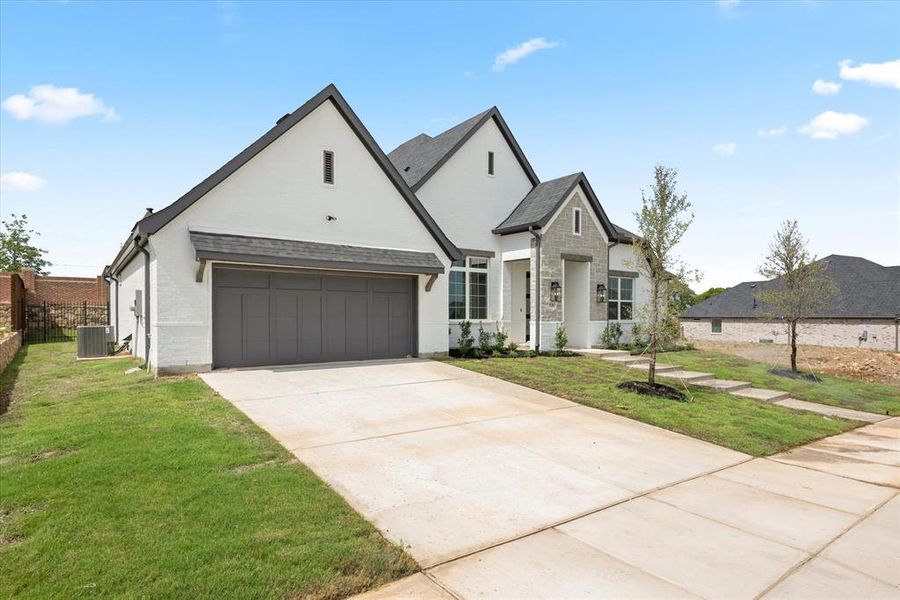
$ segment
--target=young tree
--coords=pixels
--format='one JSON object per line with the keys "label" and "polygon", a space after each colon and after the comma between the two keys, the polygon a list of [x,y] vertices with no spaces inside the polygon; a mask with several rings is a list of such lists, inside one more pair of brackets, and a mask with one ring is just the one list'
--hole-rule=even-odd
{"label": "young tree", "polygon": [[33,245],[31,241],[32,235],[40,235],[33,230],[29,228],[26,214],[19,216],[12,214],[10,221],[2,221],[3,229],[0,233],[0,271],[11,271],[18,272],[25,268],[32,269],[38,274],[42,275],[46,274],[46,268],[52,264],[43,258],[46,251]]}
{"label": "young tree", "polygon": [[640,257],[636,266],[650,280],[651,294],[649,306],[642,317],[644,333],[647,337],[650,362],[648,372],[648,383],[655,386],[656,357],[661,344],[671,338],[677,337],[679,330],[671,291],[685,286],[690,274],[683,263],[675,256],[674,249],[683,237],[693,219],[690,203],[686,195],[677,193],[677,170],[657,164],[654,169],[654,176],[649,195],[642,192],[642,208],[635,214],[641,238],[634,243]]}
{"label": "young tree", "polygon": [[784,320],[787,325],[791,351],[791,370],[797,373],[797,325],[801,319],[813,316],[828,307],[836,291],[835,283],[823,272],[825,264],[809,252],[807,240],[800,233],[797,221],[786,220],[781,225],[769,245],[769,253],[758,270],[763,277],[774,281],[758,294],[758,300],[763,306],[763,313]]}

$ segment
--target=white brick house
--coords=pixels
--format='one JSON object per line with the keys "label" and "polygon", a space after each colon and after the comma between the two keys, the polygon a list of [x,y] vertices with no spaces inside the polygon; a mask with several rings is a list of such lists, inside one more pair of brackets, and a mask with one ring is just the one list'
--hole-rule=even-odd
{"label": "white brick house", "polygon": [[105,274],[111,285],[112,318],[120,340],[131,334],[133,352],[163,374],[223,367],[442,354],[455,344],[458,323],[465,318],[491,331],[503,326],[514,341],[535,346],[538,328],[542,346],[549,346],[558,325],[566,324],[571,347],[595,344],[610,315],[628,325],[646,296],[646,284],[634,271],[633,235],[611,223],[582,172],[541,183],[496,107],[433,137],[421,133],[386,156],[335,87],[328,86],[176,202],[139,220]]}

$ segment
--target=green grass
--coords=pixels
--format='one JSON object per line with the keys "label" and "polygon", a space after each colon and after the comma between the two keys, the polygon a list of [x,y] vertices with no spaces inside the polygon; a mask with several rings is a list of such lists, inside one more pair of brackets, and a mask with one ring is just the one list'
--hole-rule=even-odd
{"label": "green grass", "polygon": [[590,357],[560,358],[541,357],[535,358],[468,360],[451,360],[455,366],[497,377],[574,401],[757,456],[770,455],[798,445],[854,428],[861,423],[793,410],[772,404],[704,390],[691,389],[692,402],[683,403],[641,395],[617,388],[617,382],[642,379],[642,374]]}
{"label": "green grass", "polygon": [[723,353],[698,350],[668,353],[660,357],[661,362],[680,365],[687,369],[713,373],[718,378],[748,381],[758,387],[787,391],[794,398],[878,414],[900,415],[900,387],[879,383],[853,381],[825,375],[819,375],[820,383],[776,375],[768,372],[770,367],[762,363]]}
{"label": "green grass", "polygon": [[236,598],[345,597],[415,571],[418,566],[401,550],[388,542],[324,483],[236,409],[194,377],[154,379],[142,373],[124,374],[133,363],[128,359],[75,362],[73,343],[29,345],[0,378],[0,388],[11,400],[10,410],[0,420],[0,596],[43,598],[118,597],[231,597]]}

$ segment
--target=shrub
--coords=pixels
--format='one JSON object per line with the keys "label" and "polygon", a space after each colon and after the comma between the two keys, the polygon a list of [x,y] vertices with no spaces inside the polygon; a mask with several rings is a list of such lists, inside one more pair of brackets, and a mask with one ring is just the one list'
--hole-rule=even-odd
{"label": "shrub", "polygon": [[483,355],[489,355],[493,351],[494,347],[492,340],[493,336],[492,334],[484,330],[481,324],[479,326],[478,341],[479,349]]}
{"label": "shrub", "polygon": [[507,332],[502,328],[499,322],[496,325],[497,330],[494,336],[495,343],[494,345],[495,351],[502,352],[506,350],[506,344],[509,336]]}
{"label": "shrub", "polygon": [[492,359],[493,358],[501,358],[505,357],[505,354],[499,350],[495,349],[491,354]]}
{"label": "shrub", "polygon": [[649,344],[649,338],[647,334],[644,330],[645,328],[639,323],[634,323],[631,330],[632,340],[632,346],[636,349],[645,349]]}
{"label": "shrub", "polygon": [[471,334],[471,324],[468,320],[464,320],[459,324],[460,332],[457,342],[458,344],[458,349],[461,357],[467,357],[470,353],[474,345],[474,340]]}
{"label": "shrub", "polygon": [[507,351],[511,354],[516,354],[518,351],[518,345],[516,342],[512,341],[508,343],[507,347]]}
{"label": "shrub", "polygon": [[620,345],[623,332],[621,326],[618,322],[608,322],[601,336],[601,344],[606,348],[614,348]]}
{"label": "shrub", "polygon": [[565,325],[561,324],[557,329],[555,334],[554,341],[554,345],[558,354],[564,352],[564,349],[568,342],[568,340]]}

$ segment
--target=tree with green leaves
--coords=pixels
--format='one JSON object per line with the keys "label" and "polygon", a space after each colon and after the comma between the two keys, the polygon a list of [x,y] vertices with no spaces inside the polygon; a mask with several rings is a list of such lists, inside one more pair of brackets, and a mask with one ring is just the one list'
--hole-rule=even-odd
{"label": "tree with green leaves", "polygon": [[823,271],[825,264],[808,250],[808,240],[802,236],[796,220],[785,220],[781,225],[769,245],[769,253],[757,271],[764,277],[774,281],[757,295],[762,307],[762,313],[770,317],[782,319],[787,325],[791,354],[791,371],[797,372],[797,354],[798,324],[801,320],[815,315],[828,307],[837,290],[836,285]]}
{"label": "tree with green leaves", "polygon": [[648,383],[655,386],[656,361],[657,353],[664,343],[676,338],[680,330],[677,324],[677,305],[673,300],[673,292],[686,286],[687,279],[696,277],[675,254],[674,250],[685,234],[693,219],[690,203],[686,195],[677,193],[677,170],[656,164],[649,194],[642,191],[642,205],[640,211],[634,213],[641,237],[634,243],[640,257],[635,267],[650,281],[650,302],[641,315],[642,327],[647,338],[650,362],[648,370]]}
{"label": "tree with green leaves", "polygon": [[9,221],[2,221],[3,229],[0,233],[0,271],[9,271],[18,272],[24,269],[31,269],[40,275],[45,275],[47,267],[52,264],[44,258],[46,251],[32,244],[32,236],[40,235],[34,230],[29,227],[27,215],[18,216],[13,213]]}
{"label": "tree with green leaves", "polygon": [[699,294],[694,295],[693,304],[697,304],[720,294],[726,290],[726,288],[720,287],[712,287]]}

